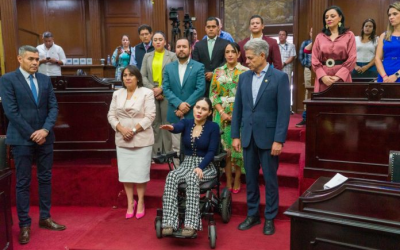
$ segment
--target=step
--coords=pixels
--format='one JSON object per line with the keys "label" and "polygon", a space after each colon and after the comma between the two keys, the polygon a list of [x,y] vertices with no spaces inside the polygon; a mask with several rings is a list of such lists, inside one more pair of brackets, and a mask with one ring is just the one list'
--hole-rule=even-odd
{"label": "step", "polygon": [[[152,180],[147,184],[145,200],[146,208],[162,208],[162,197],[164,189],[165,182],[161,180]],[[297,188],[280,187],[279,190],[280,200],[279,211],[277,219],[287,219],[289,218],[282,214],[295,202],[298,197],[298,192]],[[233,215],[246,216],[247,212],[246,197],[246,189],[245,185],[242,185],[242,190],[237,194],[232,194],[233,201],[232,206]],[[265,207],[265,189],[262,184],[260,187],[260,194],[261,198],[260,203],[260,215]],[[126,197],[122,194],[115,207],[126,207]]]}

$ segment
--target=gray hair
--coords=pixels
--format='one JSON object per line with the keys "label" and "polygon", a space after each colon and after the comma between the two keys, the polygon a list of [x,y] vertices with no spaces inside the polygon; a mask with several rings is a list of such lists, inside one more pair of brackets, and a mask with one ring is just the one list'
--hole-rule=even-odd
{"label": "gray hair", "polygon": [[29,52],[38,53],[38,49],[32,46],[28,45],[24,45],[20,47],[18,51],[20,56],[22,56],[27,52]]}
{"label": "gray hair", "polygon": [[43,33],[42,38],[48,38],[53,37],[52,33],[48,31],[47,31]]}
{"label": "gray hair", "polygon": [[266,58],[267,56],[268,58],[269,50],[269,44],[265,41],[261,39],[251,39],[253,40],[249,40],[244,46],[244,51],[251,50],[253,51],[255,55],[261,55],[261,53],[264,53]]}

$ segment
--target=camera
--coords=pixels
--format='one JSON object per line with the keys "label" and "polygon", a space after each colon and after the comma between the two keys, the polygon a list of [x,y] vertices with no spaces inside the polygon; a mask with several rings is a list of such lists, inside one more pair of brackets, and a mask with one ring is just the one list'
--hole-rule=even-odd
{"label": "camera", "polygon": [[46,57],[46,60],[50,60],[50,57]]}
{"label": "camera", "polygon": [[169,16],[169,20],[176,22],[178,21],[178,9],[174,8],[170,8]]}
{"label": "camera", "polygon": [[185,25],[187,23],[191,23],[192,22],[189,14],[185,14],[184,17],[183,23],[184,21]]}

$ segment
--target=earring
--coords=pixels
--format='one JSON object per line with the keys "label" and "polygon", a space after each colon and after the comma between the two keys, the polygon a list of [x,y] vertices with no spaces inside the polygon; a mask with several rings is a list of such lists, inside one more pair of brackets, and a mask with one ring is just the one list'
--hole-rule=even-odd
{"label": "earring", "polygon": [[338,27],[341,27],[342,23],[340,21],[338,24]]}
{"label": "earring", "polygon": [[325,25],[325,28],[328,29],[328,25]]}

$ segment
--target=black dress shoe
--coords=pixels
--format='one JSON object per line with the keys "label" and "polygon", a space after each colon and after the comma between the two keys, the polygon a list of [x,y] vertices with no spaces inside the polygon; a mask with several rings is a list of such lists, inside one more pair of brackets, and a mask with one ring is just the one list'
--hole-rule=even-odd
{"label": "black dress shoe", "polygon": [[22,227],[21,226],[19,235],[18,240],[20,244],[27,244],[30,240],[30,226],[25,226],[27,227]]}
{"label": "black dress shoe", "polygon": [[274,220],[265,220],[265,222],[263,230],[264,235],[273,235],[275,232]]}
{"label": "black dress shoe", "polygon": [[39,227],[42,228],[57,231],[61,231],[66,229],[66,226],[62,225],[59,224],[54,221],[50,218],[46,218],[48,219],[40,220],[39,221]]}
{"label": "black dress shoe", "polygon": [[259,217],[252,216],[248,216],[244,221],[245,222],[240,223],[238,227],[239,230],[247,230],[256,225],[261,224],[261,221]]}

